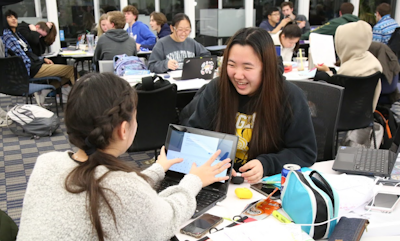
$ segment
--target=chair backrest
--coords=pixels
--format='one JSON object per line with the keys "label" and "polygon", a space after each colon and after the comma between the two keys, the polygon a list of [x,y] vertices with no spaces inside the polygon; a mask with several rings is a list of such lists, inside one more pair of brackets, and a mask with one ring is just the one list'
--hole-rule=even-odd
{"label": "chair backrest", "polygon": [[177,87],[174,83],[154,90],[149,91],[139,90],[137,91],[138,95],[137,118],[138,126],[136,136],[132,145],[128,150],[129,152],[153,150],[157,149],[164,145],[169,124],[176,122],[176,109]]}
{"label": "chair backrest", "polygon": [[315,133],[317,144],[317,161],[333,160],[335,156],[335,139],[337,128],[337,123],[339,116],[340,109],[342,101],[342,97],[344,88],[343,87],[326,83],[306,80],[302,81],[290,81],[302,89],[307,99]]}
{"label": "chair backrest", "polygon": [[113,60],[99,60],[99,73],[109,72],[114,73]]}
{"label": "chair backrest", "polygon": [[395,30],[392,34],[390,39],[388,43],[388,45],[396,55],[400,61],[400,27],[399,27],[395,29]]}
{"label": "chair backrest", "polygon": [[29,92],[29,77],[25,66],[21,57],[17,56],[11,56],[13,57],[0,58],[0,93],[15,96],[26,96]]}
{"label": "chair backrest", "polygon": [[364,128],[370,126],[374,119],[373,114],[373,102],[376,86],[381,76],[381,72],[376,72],[375,74],[364,77],[355,77],[340,75],[334,75],[328,82],[344,87],[344,93],[339,117],[338,128],[337,126],[338,131],[344,131]]}
{"label": "chair backrest", "polygon": [[183,109],[186,105],[190,103],[197,92],[199,90],[197,89],[193,90],[182,90],[177,93],[177,102],[176,106],[179,111]]}

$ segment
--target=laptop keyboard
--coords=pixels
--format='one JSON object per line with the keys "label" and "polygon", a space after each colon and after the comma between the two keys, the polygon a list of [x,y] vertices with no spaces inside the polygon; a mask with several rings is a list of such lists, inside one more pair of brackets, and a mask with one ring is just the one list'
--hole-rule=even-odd
{"label": "laptop keyboard", "polygon": [[[196,209],[196,213],[204,208],[208,206],[220,198],[218,194],[202,189],[198,194],[196,197],[196,201],[197,205]],[[164,180],[157,185],[156,184],[155,189],[158,193],[171,186],[176,185],[179,183]]]}
{"label": "laptop keyboard", "polygon": [[388,151],[384,151],[377,149],[362,149],[360,148],[357,152],[356,160],[354,168],[354,170],[358,170],[367,172],[376,173],[387,173],[388,169],[387,165],[387,161],[389,157],[389,153]]}

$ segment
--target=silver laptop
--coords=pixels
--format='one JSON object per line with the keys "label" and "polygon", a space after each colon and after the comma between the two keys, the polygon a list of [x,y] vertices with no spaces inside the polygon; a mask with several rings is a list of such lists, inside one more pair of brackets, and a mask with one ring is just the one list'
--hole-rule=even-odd
{"label": "silver laptop", "polygon": [[400,130],[399,128],[394,137],[392,144],[389,150],[379,149],[367,149],[359,147],[354,147],[340,146],[335,160],[332,169],[334,170],[351,174],[358,174],[370,176],[390,177],[390,175],[396,162],[397,157],[400,150],[399,148],[400,138]]}
{"label": "silver laptop", "polygon": [[[231,158],[231,167],[216,176],[227,176],[231,177],[231,172],[236,153],[238,138],[237,136],[228,134],[188,127],[178,125],[170,124],[167,135],[165,146],[167,150],[167,159],[179,158],[183,158],[183,162],[174,165],[166,172],[165,179],[155,188],[159,192],[167,187],[178,184],[183,177],[188,174],[194,162],[199,166],[206,162],[218,149],[222,150],[220,156],[215,160],[215,164],[227,158]],[[197,217],[216,205],[216,203],[226,198],[229,184],[229,180],[220,182],[216,182],[202,189],[196,197],[197,205],[196,210],[192,217]]]}
{"label": "silver laptop", "polygon": [[213,79],[214,75],[214,71],[217,66],[217,58],[216,56],[213,56],[209,57],[203,57],[185,58],[183,63],[182,72],[182,76],[180,77],[174,77],[175,80],[184,80],[195,79],[197,78],[209,80],[209,79]]}
{"label": "silver laptop", "polygon": [[109,72],[114,73],[114,71],[113,60],[99,60],[99,73]]}

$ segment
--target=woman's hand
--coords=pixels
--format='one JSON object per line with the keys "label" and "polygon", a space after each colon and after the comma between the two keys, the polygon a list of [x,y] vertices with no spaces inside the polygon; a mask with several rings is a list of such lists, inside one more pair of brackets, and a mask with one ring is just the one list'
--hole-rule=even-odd
{"label": "woman's hand", "polygon": [[183,158],[177,158],[168,160],[166,156],[165,150],[165,146],[163,146],[160,151],[160,153],[157,159],[156,163],[160,164],[163,168],[165,172],[168,171],[171,166],[177,163],[179,163],[183,161]]}
{"label": "woman's hand", "polygon": [[318,64],[316,67],[318,71],[322,71],[326,72],[330,71],[329,67],[323,64]]}
{"label": "woman's hand", "polygon": [[176,60],[172,60],[172,59],[168,61],[168,69],[175,70],[177,69],[179,65],[177,61]]}
{"label": "woman's hand", "polygon": [[239,171],[243,174],[241,175],[247,182],[252,183],[256,183],[260,181],[263,177],[263,171],[264,173],[263,167],[261,163],[258,159],[254,159],[252,160],[247,162],[246,164],[239,168]]}
{"label": "woman's hand", "polygon": [[209,185],[215,182],[223,181],[229,179],[229,176],[218,177],[214,177],[218,174],[224,171],[231,166],[230,161],[232,161],[228,158],[212,166],[211,167],[212,164],[221,152],[221,150],[218,150],[218,151],[214,153],[208,161],[198,168],[194,162],[191,167],[190,174],[194,174],[200,178],[203,184],[202,186],[204,187]]}

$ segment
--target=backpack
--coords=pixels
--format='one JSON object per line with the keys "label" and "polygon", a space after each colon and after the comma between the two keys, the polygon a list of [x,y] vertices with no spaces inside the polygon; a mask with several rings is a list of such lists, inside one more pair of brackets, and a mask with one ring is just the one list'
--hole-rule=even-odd
{"label": "backpack", "polygon": [[26,136],[30,136],[34,138],[37,138],[41,136],[51,136],[57,129],[60,125],[60,121],[58,117],[52,112],[46,109],[39,106],[33,105],[17,105],[7,112],[7,118],[12,120],[14,122],[8,126],[13,133],[17,135]]}
{"label": "backpack", "polygon": [[387,107],[378,105],[374,113],[374,121],[380,124],[384,127],[384,132],[382,144],[381,143],[380,149],[388,149],[390,148],[392,143],[398,126],[393,114],[391,110]]}
{"label": "backpack", "polygon": [[147,68],[145,64],[136,56],[128,56],[125,54],[121,54],[123,55],[115,55],[113,59],[114,73],[119,76],[130,75],[141,75],[150,74],[150,72]]}
{"label": "backpack", "polygon": [[153,90],[158,89],[171,84],[168,80],[166,80],[160,76],[159,75],[155,75],[153,76],[147,76],[142,78],[142,82],[135,85],[135,89],[138,90],[149,91]]}

